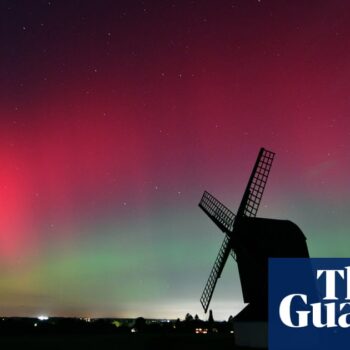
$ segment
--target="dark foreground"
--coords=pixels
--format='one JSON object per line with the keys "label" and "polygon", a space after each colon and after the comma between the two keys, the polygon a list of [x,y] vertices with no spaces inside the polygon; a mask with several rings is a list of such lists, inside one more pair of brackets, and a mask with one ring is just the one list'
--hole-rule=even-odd
{"label": "dark foreground", "polygon": [[199,349],[203,350],[210,349],[224,349],[243,350],[243,348],[236,347],[232,322],[228,321],[217,322],[213,320],[209,321],[202,321],[198,317],[194,318],[187,315],[185,320],[153,320],[140,317],[136,319],[100,319],[78,318],[0,318],[0,350],[48,349],[52,350],[105,349],[189,349],[194,350]]}
{"label": "dark foreground", "polygon": [[229,349],[244,350],[234,346],[234,336],[226,334],[169,334],[165,335],[161,334],[120,334],[110,335],[94,334],[88,335],[58,334],[54,335],[23,335],[19,336],[9,335],[0,335],[0,349],[50,349],[64,350],[69,349],[189,349],[194,350],[199,349],[203,350],[208,349]]}

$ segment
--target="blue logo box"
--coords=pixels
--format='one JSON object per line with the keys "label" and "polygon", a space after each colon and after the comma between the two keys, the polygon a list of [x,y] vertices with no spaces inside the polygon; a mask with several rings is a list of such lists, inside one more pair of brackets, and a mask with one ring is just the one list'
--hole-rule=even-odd
{"label": "blue logo box", "polygon": [[350,346],[350,258],[269,258],[269,291],[268,295],[269,319],[269,350],[348,350]]}

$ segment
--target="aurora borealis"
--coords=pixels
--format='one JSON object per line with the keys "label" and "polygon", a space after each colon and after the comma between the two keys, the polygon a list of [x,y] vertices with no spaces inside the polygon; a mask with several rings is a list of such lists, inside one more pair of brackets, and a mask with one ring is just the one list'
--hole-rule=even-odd
{"label": "aurora borealis", "polygon": [[[298,224],[307,237],[311,257],[350,257],[349,185],[350,165],[350,30],[348,1],[239,0],[199,1],[106,1],[26,1],[0,0],[0,7],[0,272],[0,315],[34,316],[44,314],[60,316],[183,317],[188,312],[203,317],[199,298],[221,243],[223,236],[197,206],[203,192],[207,190],[236,212],[259,148],[263,146],[277,153],[258,216],[289,219]],[[216,318],[225,318],[241,309],[242,299],[235,261],[229,261],[215,291],[211,306]]]}

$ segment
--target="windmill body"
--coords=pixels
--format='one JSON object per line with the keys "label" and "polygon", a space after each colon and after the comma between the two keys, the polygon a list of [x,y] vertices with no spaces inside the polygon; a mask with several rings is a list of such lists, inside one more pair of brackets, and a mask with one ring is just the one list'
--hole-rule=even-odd
{"label": "windmill body", "polygon": [[204,211],[224,233],[225,237],[208,279],[200,300],[205,312],[207,312],[216,284],[230,254],[237,261],[244,302],[248,304],[234,319],[234,325],[236,345],[261,348],[267,347],[267,343],[268,257],[309,257],[305,236],[297,225],[287,220],[280,220],[261,218],[256,217],[275,154],[262,148],[259,153],[240,205],[236,215],[214,197],[207,192],[204,193],[199,205]]}
{"label": "windmill body", "polygon": [[236,254],[236,258],[242,289],[243,298],[245,303],[260,303],[267,298],[268,266],[268,258],[272,257],[277,258],[299,257],[303,258],[309,256],[305,237],[299,227],[290,221],[260,218],[245,218],[245,216],[240,223],[235,244],[233,248]]}

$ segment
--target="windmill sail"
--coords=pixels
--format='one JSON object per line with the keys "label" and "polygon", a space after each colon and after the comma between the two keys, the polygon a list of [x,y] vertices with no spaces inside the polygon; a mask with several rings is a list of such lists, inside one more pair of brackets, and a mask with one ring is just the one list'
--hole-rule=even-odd
{"label": "windmill sail", "polygon": [[233,224],[235,216],[233,212],[232,212],[224,205],[213,196],[209,192],[205,191],[199,204],[199,206],[214,222],[223,232],[232,232]]}
{"label": "windmill sail", "polygon": [[227,260],[229,254],[231,250],[230,243],[230,238],[226,235],[220,249],[209,277],[206,284],[200,300],[205,312],[207,312],[218,278],[222,275],[221,274]]}
{"label": "windmill sail", "polygon": [[241,203],[238,211],[236,216],[245,215],[243,216],[255,217],[257,213],[262,197],[267,181],[275,154],[274,153],[263,148],[261,148],[259,153],[247,186]]}

